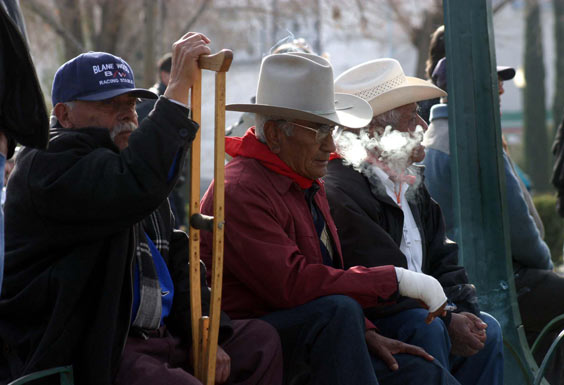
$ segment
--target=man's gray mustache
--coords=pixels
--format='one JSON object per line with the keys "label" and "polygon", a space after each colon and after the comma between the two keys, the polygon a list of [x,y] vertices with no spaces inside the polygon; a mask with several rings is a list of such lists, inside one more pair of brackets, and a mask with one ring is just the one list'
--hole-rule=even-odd
{"label": "man's gray mustache", "polygon": [[119,123],[114,126],[110,131],[110,136],[112,140],[118,135],[123,132],[133,131],[133,130],[137,129],[137,125],[135,123],[131,122],[126,122],[122,123]]}

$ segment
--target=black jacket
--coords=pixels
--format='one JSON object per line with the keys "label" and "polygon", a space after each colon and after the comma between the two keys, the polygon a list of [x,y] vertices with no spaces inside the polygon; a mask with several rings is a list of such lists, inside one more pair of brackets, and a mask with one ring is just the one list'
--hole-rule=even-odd
{"label": "black jacket", "polygon": [[40,86],[27,45],[23,34],[24,30],[23,23],[17,2],[12,0],[0,0],[0,130],[6,134],[9,140],[8,159],[13,155],[16,141],[23,145],[39,148],[45,148],[48,142],[49,128],[47,111]]}
{"label": "black jacket", "polygon": [[[53,132],[48,150],[24,149],[19,156],[9,184],[5,209],[6,239],[5,278],[0,304],[0,382],[37,370],[72,363],[77,384],[110,384],[117,369],[129,328],[132,299],[132,263],[139,223],[157,208],[166,215],[166,199],[178,176],[178,167],[174,170],[172,178],[168,178],[172,163],[180,165],[197,129],[197,125],[189,119],[186,109],[161,98],[152,113],[130,137],[128,148],[120,152],[111,140],[107,129],[89,128],[74,130],[59,129]],[[175,295],[171,313],[166,323],[172,333],[190,343],[189,317],[188,242],[185,233],[171,233],[170,252],[165,258],[175,285]]]}
{"label": "black jacket", "polygon": [[[407,268],[407,260],[399,248],[403,232],[403,212],[386,193],[383,184],[380,189],[373,188],[366,177],[352,168],[343,164],[341,159],[330,160],[325,184],[333,218],[336,224],[341,242],[345,267],[360,265],[369,267],[387,265]],[[422,271],[434,277],[441,283],[449,300],[457,305],[458,311],[468,311],[478,315],[478,307],[474,286],[470,285],[464,268],[458,264],[458,248],[455,243],[446,238],[442,213],[437,203],[432,200],[423,183],[419,183],[416,190],[407,192],[410,207],[421,235],[423,252]],[[420,306],[417,301],[404,298],[395,305],[381,310],[371,309],[367,311],[368,318],[390,314],[404,309]]]}
{"label": "black jacket", "polygon": [[[138,115],[138,121],[140,122],[146,118],[155,106],[155,99],[145,99],[136,104],[136,111]],[[163,95],[166,90],[167,86],[162,82],[158,82],[152,86],[150,90],[159,96]]]}

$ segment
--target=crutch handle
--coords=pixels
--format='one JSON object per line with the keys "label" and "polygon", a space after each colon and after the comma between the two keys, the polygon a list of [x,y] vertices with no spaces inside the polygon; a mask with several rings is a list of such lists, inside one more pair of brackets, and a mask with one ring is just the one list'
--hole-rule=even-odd
{"label": "crutch handle", "polygon": [[233,54],[231,50],[227,49],[224,49],[212,55],[202,55],[198,58],[199,68],[218,72],[227,72],[230,66],[233,59]]}
{"label": "crutch handle", "polygon": [[190,225],[199,230],[204,230],[212,232],[213,231],[214,223],[214,217],[197,213],[198,214],[193,214],[190,218]]}

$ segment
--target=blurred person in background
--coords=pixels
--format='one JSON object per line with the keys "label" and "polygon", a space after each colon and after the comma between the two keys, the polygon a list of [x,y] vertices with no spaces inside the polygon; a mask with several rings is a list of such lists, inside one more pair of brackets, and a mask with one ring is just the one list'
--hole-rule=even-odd
{"label": "blurred person in background", "polygon": [[[502,152],[506,184],[507,213],[509,220],[509,232],[518,302],[521,316],[528,340],[531,345],[542,328],[555,317],[564,313],[564,276],[553,271],[553,265],[549,248],[543,239],[540,227],[535,220],[535,211],[527,191],[523,186],[512,165],[510,158],[504,148]],[[448,114],[448,107],[446,98],[431,108],[430,123],[423,142],[426,148],[426,156],[422,163],[425,167],[425,183],[431,195],[440,205],[444,214],[448,238],[458,241],[459,230],[455,221],[452,196]],[[558,354],[552,361],[545,377],[552,383],[561,383],[564,379],[564,348],[560,347]],[[447,58],[442,58],[433,72],[433,82],[443,89],[447,89]],[[551,342],[548,337],[534,356],[539,365]],[[499,92],[504,92],[502,87]]]}

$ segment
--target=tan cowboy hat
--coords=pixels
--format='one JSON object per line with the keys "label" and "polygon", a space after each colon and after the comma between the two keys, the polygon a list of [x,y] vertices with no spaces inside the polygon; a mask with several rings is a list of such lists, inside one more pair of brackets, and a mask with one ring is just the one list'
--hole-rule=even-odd
{"label": "tan cowboy hat", "polygon": [[369,104],[360,98],[352,95],[334,93],[333,72],[330,63],[325,59],[317,55],[304,53],[286,53],[270,55],[264,58],[261,65],[255,104],[231,104],[226,106],[226,110],[256,113],[266,115],[271,115],[284,118],[304,120],[322,124],[341,125],[353,128],[360,128],[366,126],[372,118],[372,111]]}
{"label": "tan cowboy hat", "polygon": [[394,59],[385,58],[369,61],[351,68],[336,78],[335,83],[335,91],[356,95],[369,102],[373,110],[373,117],[404,105],[428,99],[442,97],[447,95],[444,91],[428,82],[419,78],[405,76],[404,72],[399,62]]}

